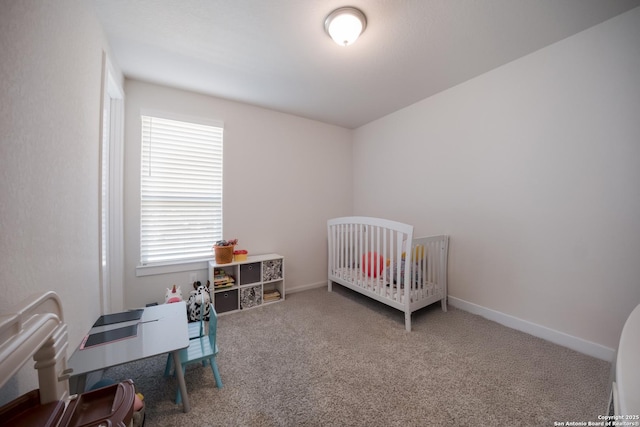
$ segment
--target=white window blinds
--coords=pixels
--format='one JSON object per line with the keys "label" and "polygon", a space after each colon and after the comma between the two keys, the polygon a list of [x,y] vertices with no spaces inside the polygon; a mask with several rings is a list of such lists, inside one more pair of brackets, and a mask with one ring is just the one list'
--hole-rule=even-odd
{"label": "white window blinds", "polygon": [[222,158],[223,128],[219,127],[142,115],[141,203],[141,265],[212,257],[212,243],[222,239]]}

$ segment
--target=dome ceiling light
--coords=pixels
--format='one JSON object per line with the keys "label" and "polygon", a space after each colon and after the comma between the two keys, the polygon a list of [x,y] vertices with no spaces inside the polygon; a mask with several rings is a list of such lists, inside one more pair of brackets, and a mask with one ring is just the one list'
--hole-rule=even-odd
{"label": "dome ceiling light", "polygon": [[325,30],[330,37],[338,44],[342,46],[347,46],[355,42],[362,32],[365,30],[367,22],[364,13],[358,9],[353,7],[343,7],[335,10],[328,15],[325,21]]}

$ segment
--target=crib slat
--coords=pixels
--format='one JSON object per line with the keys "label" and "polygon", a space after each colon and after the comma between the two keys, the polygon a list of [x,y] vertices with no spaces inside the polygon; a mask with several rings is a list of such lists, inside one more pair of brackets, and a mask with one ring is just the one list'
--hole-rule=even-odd
{"label": "crib slat", "polygon": [[374,248],[375,246],[374,252],[376,253],[375,260],[374,268],[375,272],[375,277],[373,291],[377,293],[380,286],[381,276],[380,267],[379,262],[380,264],[379,254],[381,254],[380,239],[380,235],[381,231],[380,227],[375,227],[375,243]]}
{"label": "crib slat", "polygon": [[398,261],[398,265],[396,273],[396,285],[395,300],[401,303],[402,283],[402,270],[401,266],[402,260],[402,235],[396,232],[396,258]]}
{"label": "crib slat", "polygon": [[383,233],[383,261],[384,263],[382,281],[378,294],[383,296],[387,287],[386,282],[391,278],[391,274],[389,273],[387,261],[388,259],[388,249],[387,244],[388,230],[384,228]]}

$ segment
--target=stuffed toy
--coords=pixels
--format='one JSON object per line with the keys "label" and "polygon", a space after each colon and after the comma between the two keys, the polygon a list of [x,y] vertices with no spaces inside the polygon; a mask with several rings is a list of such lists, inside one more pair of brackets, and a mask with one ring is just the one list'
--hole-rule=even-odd
{"label": "stuffed toy", "polygon": [[193,283],[194,290],[190,292],[189,298],[187,303],[188,319],[191,322],[199,321],[201,319],[208,321],[210,314],[210,305],[211,300],[210,289],[210,283],[208,280],[206,286],[201,284],[202,283],[198,281]]}
{"label": "stuffed toy", "polygon": [[181,288],[178,286],[177,288],[175,284],[174,284],[172,289],[167,288],[167,291],[165,295],[165,304],[173,303],[183,301]]}

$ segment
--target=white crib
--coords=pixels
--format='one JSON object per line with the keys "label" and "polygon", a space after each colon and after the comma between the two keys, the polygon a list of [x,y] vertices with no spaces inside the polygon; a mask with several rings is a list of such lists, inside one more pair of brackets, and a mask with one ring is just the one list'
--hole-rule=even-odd
{"label": "white crib", "polygon": [[369,217],[343,217],[328,220],[328,290],[332,292],[332,284],[337,283],[404,312],[406,330],[411,332],[411,313],[433,303],[441,301],[442,310],[446,312],[448,236],[440,235],[413,239],[413,226],[389,220]]}

